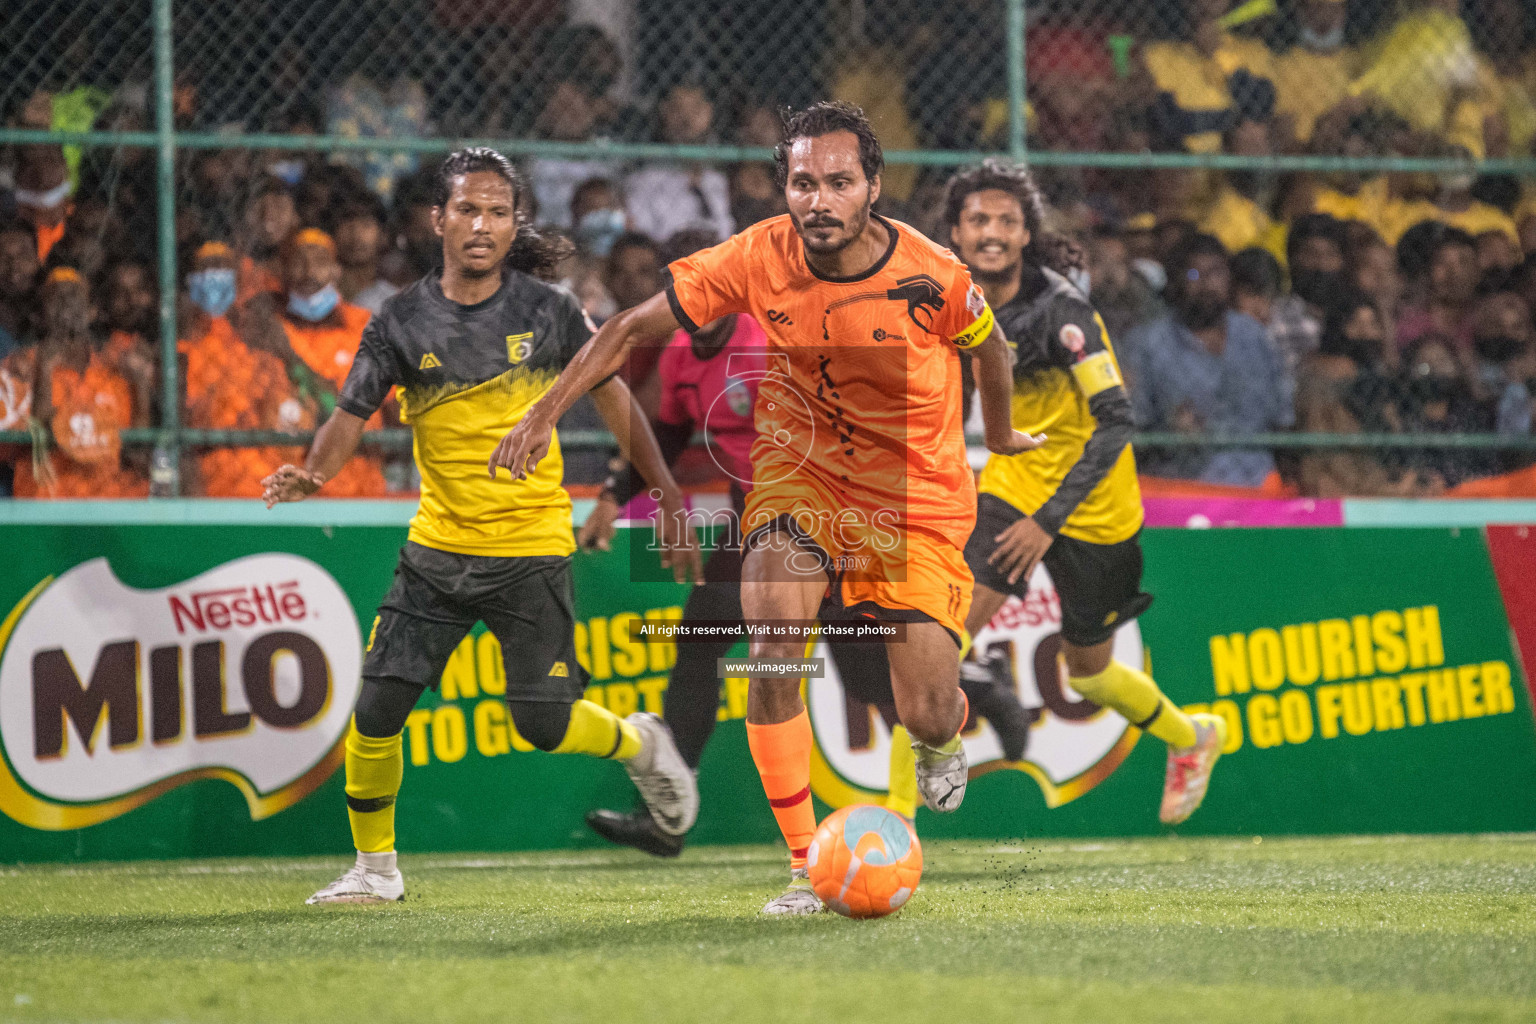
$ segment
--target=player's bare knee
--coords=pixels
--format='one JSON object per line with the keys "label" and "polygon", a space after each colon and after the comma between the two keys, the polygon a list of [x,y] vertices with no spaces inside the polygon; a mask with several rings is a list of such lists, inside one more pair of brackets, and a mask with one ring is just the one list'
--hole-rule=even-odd
{"label": "player's bare knee", "polygon": [[942,746],[954,737],[963,723],[961,719],[962,707],[956,689],[943,693],[931,693],[922,695],[901,711],[902,721],[911,735],[929,746]]}

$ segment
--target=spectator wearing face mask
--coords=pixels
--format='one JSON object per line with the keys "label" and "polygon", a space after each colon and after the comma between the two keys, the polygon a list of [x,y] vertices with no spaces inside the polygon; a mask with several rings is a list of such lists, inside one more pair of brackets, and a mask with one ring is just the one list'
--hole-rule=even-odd
{"label": "spectator wearing face mask", "polygon": [[571,200],[570,220],[573,226],[573,238],[581,254],[606,259],[615,243],[627,230],[628,220],[623,199],[614,183],[607,178],[591,178],[578,185]]}
{"label": "spectator wearing face mask", "polygon": [[1310,214],[1299,218],[1292,224],[1286,240],[1286,255],[1293,298],[1304,305],[1307,313],[1316,321],[1320,321],[1337,302],[1347,286],[1345,254],[1348,247],[1348,232],[1345,223],[1325,214]]}
{"label": "spectator wearing face mask", "polygon": [[1420,286],[1421,298],[1402,313],[1397,326],[1397,343],[1402,348],[1429,334],[1436,334],[1453,341],[1459,353],[1470,353],[1472,345],[1472,323],[1471,314],[1479,273],[1475,240],[1463,230],[1435,225],[1425,247],[1427,266]]}
{"label": "spectator wearing face mask", "polygon": [[[1226,251],[1215,238],[1197,234],[1169,256],[1167,263],[1169,315],[1134,331],[1127,346],[1134,362],[1132,398],[1138,424],[1144,429],[1188,433],[1253,433],[1290,427],[1294,414],[1287,400],[1283,367],[1260,322],[1228,307],[1232,279]],[[1261,486],[1275,467],[1271,453],[1261,449],[1206,450],[1190,448],[1156,453],[1148,458],[1151,473],[1239,486]]]}
{"label": "spectator wearing face mask", "polygon": [[1514,292],[1500,291],[1479,298],[1473,312],[1473,348],[1476,359],[1474,383],[1477,393],[1493,411],[1494,428],[1499,434],[1524,436],[1531,433],[1533,405],[1531,383],[1536,376],[1536,356],[1532,347],[1531,311],[1524,299]]}
{"label": "spectator wearing face mask", "polygon": [[43,337],[36,351],[36,372],[30,395],[33,415],[46,429],[50,443],[35,444],[30,458],[22,457],[15,467],[15,492],[18,497],[78,498],[137,497],[148,496],[148,478],[123,462],[121,430],[149,425],[144,411],[152,406],[153,394],[135,393],[151,383],[143,378],[132,380],[112,358],[98,348],[91,334],[92,304],[86,279],[71,268],[59,267],[50,272],[41,290]]}
{"label": "spectator wearing face mask", "polygon": [[[343,301],[337,286],[341,272],[334,241],[323,231],[309,227],[294,234],[283,247],[281,264],[283,292],[279,297],[278,321],[292,351],[315,373],[337,389],[345,382],[370,317],[369,311]],[[375,454],[352,459],[327,486],[327,493],[337,497],[379,497],[386,491],[382,459]],[[369,420],[366,429],[379,430],[384,424],[382,409]]]}
{"label": "spectator wearing face mask", "polygon": [[335,240],[341,272],[338,287],[343,300],[376,315],[385,300],[401,290],[381,275],[379,266],[385,243],[385,218],[382,206],[373,196],[357,195],[343,203],[335,218]]}
{"label": "spectator wearing face mask", "polygon": [[1278,113],[1289,119],[1294,137],[1302,143],[1310,141],[1317,118],[1347,99],[1350,84],[1359,71],[1358,52],[1345,44],[1346,0],[1302,0],[1295,9],[1297,37],[1294,44],[1274,60]]}
{"label": "spectator wearing face mask", "polygon": [[[1426,333],[1410,344],[1404,354],[1396,413],[1406,434],[1484,432],[1492,427],[1492,414],[1478,402],[1471,382],[1466,375],[1455,339],[1436,333]],[[1453,487],[1472,477],[1490,475],[1499,467],[1492,454],[1468,449],[1426,448],[1402,450],[1396,454],[1405,470],[1416,472],[1426,487],[1433,489]]]}
{"label": "spectator wearing face mask", "polygon": [[[236,261],[233,251],[222,242],[207,242],[198,249],[187,279],[190,308],[182,317],[183,332],[177,348],[184,362],[184,423],[194,429],[264,430],[300,431],[314,428],[320,403],[291,379],[284,357],[246,341],[231,319],[236,291]],[[257,448],[214,448],[191,454],[183,482],[188,493],[211,497],[259,497],[262,491],[260,481],[276,466],[293,460],[302,448],[267,447]],[[259,332],[255,335],[287,346],[282,332]],[[290,351],[288,361],[297,360]]]}

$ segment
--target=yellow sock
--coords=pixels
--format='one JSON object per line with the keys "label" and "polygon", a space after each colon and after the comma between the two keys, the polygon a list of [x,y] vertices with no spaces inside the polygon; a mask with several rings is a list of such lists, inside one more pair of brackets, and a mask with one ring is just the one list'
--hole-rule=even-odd
{"label": "yellow sock", "polygon": [[626,760],[638,754],[641,748],[641,738],[635,727],[596,703],[583,699],[573,703],[566,733],[561,742],[552,753],[577,753],[600,758]]}
{"label": "yellow sock", "polygon": [[1190,747],[1197,741],[1193,721],[1163,694],[1150,676],[1113,659],[1107,668],[1096,676],[1070,677],[1071,686],[1090,701],[1118,712],[1133,724],[1173,747]]}
{"label": "yellow sock", "polygon": [[355,848],[364,853],[392,852],[395,844],[394,805],[403,777],[402,734],[383,738],[366,737],[356,731],[355,722],[348,732],[345,747],[346,800]]}
{"label": "yellow sock", "polygon": [[915,773],[915,758],[909,735],[904,727],[898,724],[892,728],[889,767],[888,795],[885,801],[886,808],[910,820],[915,816],[917,793]]}

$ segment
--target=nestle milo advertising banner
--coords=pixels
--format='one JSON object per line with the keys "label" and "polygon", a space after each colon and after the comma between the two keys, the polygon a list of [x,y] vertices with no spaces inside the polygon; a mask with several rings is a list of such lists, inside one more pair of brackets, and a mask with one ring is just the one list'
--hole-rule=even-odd
{"label": "nestle milo advertising banner", "polygon": [[[404,527],[9,525],[0,575],[0,861],[344,852],[350,848],[339,763],[368,624],[392,574]],[[1341,529],[1149,530],[1143,536],[1152,609],[1116,634],[1115,657],[1148,668],[1175,703],[1223,715],[1230,737],[1203,808],[1178,831],[1187,835],[1536,829],[1536,735],[1527,683],[1511,639],[1525,634],[1527,580],[1536,579],[1536,542],[1469,529]],[[1034,718],[1026,760],[1008,763],[984,719],[965,735],[973,779],[963,808],[949,817],[918,811],[921,834],[999,838],[1154,834],[1167,748],[1071,691],[1059,660],[1059,601],[1043,568],[1024,601],[1010,600],[976,642],[1011,657],[1019,696]],[[581,818],[593,806],[627,807],[633,794],[617,764],[537,753],[512,728],[504,707],[503,653],[494,636],[478,630],[463,642],[405,727],[406,775],[397,811],[399,848],[410,852],[596,845]],[[621,531],[613,552],[575,556],[579,659],[590,680],[586,695],[618,713],[662,709],[675,646],[633,637],[635,623],[679,618],[688,590],[673,583],[635,583],[628,546],[648,533]],[[891,726],[879,710],[847,698],[828,659],[828,676],[808,681],[806,695],[814,726],[813,789],[824,807],[884,798]],[[722,680],[716,730],[702,767],[698,843],[775,841],[778,834],[745,745],[746,680]]]}

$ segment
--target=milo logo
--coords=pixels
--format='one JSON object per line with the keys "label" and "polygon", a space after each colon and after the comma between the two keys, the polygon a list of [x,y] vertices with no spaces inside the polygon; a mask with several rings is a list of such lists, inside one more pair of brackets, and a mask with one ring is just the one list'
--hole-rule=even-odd
{"label": "milo logo", "polygon": [[268,817],[303,798],[333,772],[359,684],[360,638],[356,620],[343,590],[325,570],[307,559],[285,554],[261,554],[229,562],[182,584],[159,590],[137,590],[119,582],[105,559],[91,560],[37,586],[0,624],[0,748],[0,810],[21,823],[44,829],[72,829],[114,818],[185,782],[209,777],[227,781],[243,791],[254,819]]}
{"label": "milo logo", "polygon": [[[972,777],[1002,768],[1023,771],[1038,783],[1050,808],[1078,798],[1108,777],[1130,752],[1139,735],[1120,715],[1086,701],[1068,685],[1065,666],[1060,657],[1060,603],[1047,570],[1038,566],[1024,600],[1011,597],[973,641],[983,656],[1002,651],[1012,664],[1016,692],[1033,719],[1025,760],[1016,764],[1003,761],[1001,743],[985,719],[963,737]],[[820,758],[813,758],[813,786],[818,796],[834,806],[863,801],[888,787],[890,730],[877,710],[847,699],[824,644],[813,655],[826,658],[826,677],[809,680],[806,697]],[[1135,621],[1116,631],[1113,656],[1127,664],[1141,666],[1144,652]]]}

